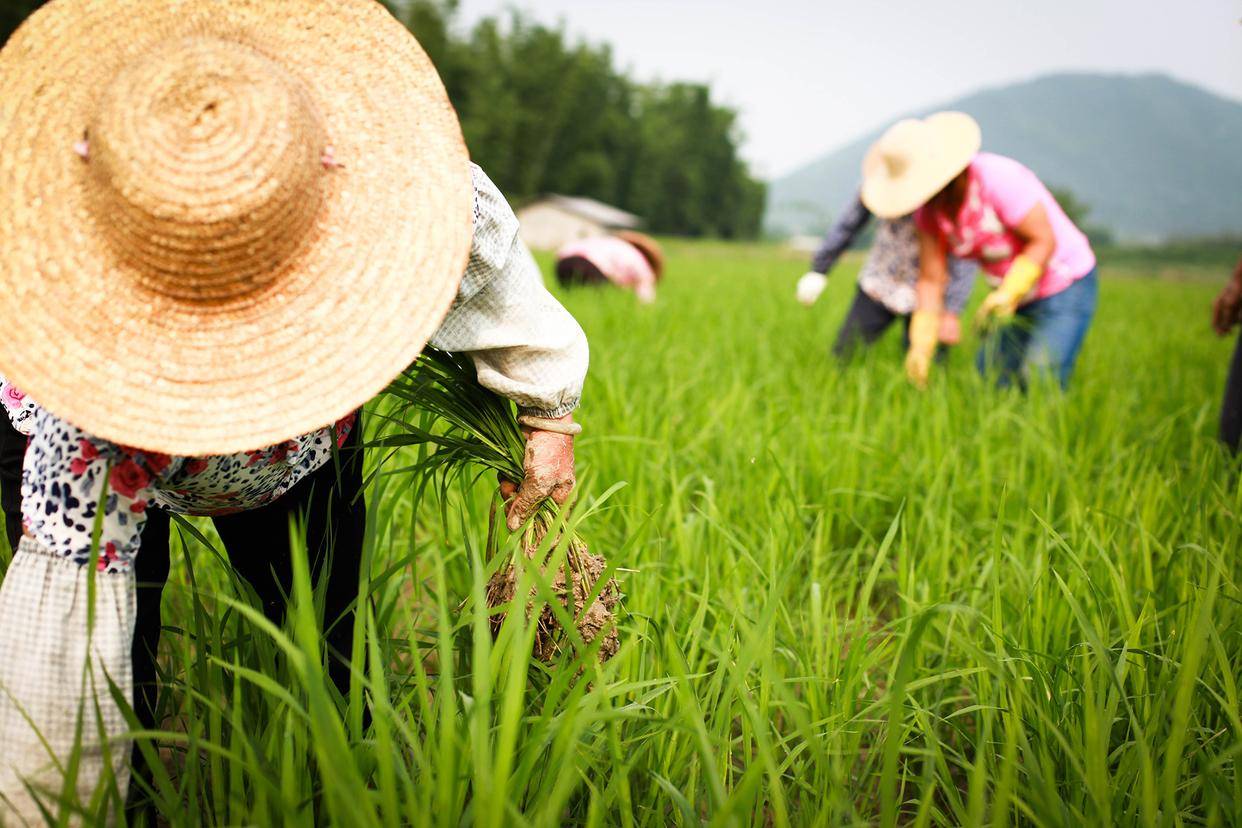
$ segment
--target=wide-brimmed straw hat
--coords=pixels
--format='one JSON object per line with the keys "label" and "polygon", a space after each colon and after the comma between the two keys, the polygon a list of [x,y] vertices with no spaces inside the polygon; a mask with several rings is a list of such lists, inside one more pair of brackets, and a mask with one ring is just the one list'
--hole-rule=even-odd
{"label": "wide-brimmed straw hat", "polygon": [[981,146],[981,131],[976,121],[966,113],[946,111],[933,114],[925,119],[907,119],[894,124],[870,147],[863,161],[861,198],[866,207],[880,218],[894,218],[910,214],[925,203],[967,167]]}
{"label": "wide-brimmed straw hat", "polygon": [[664,267],[664,257],[662,246],[653,238],[645,234],[634,231],[619,231],[614,235],[637,248],[651,267],[658,281],[663,278]]}
{"label": "wide-brimmed straw hat", "polygon": [[468,157],[454,110],[432,65],[411,34],[373,0],[53,0],[24,23],[0,54],[0,361],[0,372],[54,414],[99,437],[149,450],[192,456],[261,448],[332,423],[370,399],[416,357],[454,299],[471,245],[473,192]]}

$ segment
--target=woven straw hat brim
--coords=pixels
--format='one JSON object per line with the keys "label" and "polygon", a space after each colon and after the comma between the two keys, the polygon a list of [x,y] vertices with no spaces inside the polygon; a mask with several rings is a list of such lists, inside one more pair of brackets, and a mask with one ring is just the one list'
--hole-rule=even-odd
{"label": "woven straw hat brim", "polygon": [[[412,36],[378,4],[369,0],[54,0],[21,26],[0,55],[0,296],[0,371],[48,410],[93,434],[129,446],[182,455],[226,454],[268,446],[332,423],[374,396],[416,358],[455,297],[470,249],[473,193],[468,158],[458,122],[434,67]],[[286,68],[309,92],[340,167],[326,174],[324,196],[302,249],[270,288],[219,304],[194,304],[154,289],[116,256],[87,203],[82,182],[88,165],[72,151],[103,89],[121,68],[164,44],[196,35],[241,42]]]}
{"label": "woven straw hat brim", "polygon": [[653,238],[645,234],[635,231],[618,231],[617,237],[628,242],[639,250],[647,260],[658,281],[663,277],[665,261],[662,246]]}
{"label": "woven straw hat brim", "polygon": [[958,112],[939,112],[924,119],[919,140],[903,148],[907,152],[904,169],[897,175],[891,174],[881,155],[881,148],[885,143],[885,137],[874,143],[863,160],[861,197],[865,206],[878,217],[888,219],[909,215],[924,204],[967,167],[981,147],[981,131],[976,121],[967,114]]}

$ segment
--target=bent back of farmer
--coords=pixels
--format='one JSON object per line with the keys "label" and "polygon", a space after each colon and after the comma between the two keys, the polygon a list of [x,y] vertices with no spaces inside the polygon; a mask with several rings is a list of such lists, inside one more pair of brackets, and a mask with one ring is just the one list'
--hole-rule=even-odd
{"label": "bent back of farmer", "polygon": [[295,0],[229,5],[197,0],[171,6],[159,0],[54,0],[28,20],[0,54],[0,88],[7,108],[0,122],[0,213],[0,290],[30,299],[0,306],[0,394],[17,429],[30,439],[23,460],[22,537],[0,589],[0,824],[71,818],[60,804],[65,768],[76,770],[68,805],[98,803],[88,822],[110,824],[121,804],[95,792],[109,777],[124,797],[129,778],[127,724],[109,681],[152,727],[150,699],[135,698],[135,679],[151,675],[160,622],[158,590],[135,595],[135,563],[155,553],[158,582],[167,577],[168,512],[211,516],[234,566],[254,585],[269,619],[279,621],[291,582],[289,520],[305,523],[307,546],[326,580],[329,673],[341,689],[362,665],[349,663],[366,516],[359,444],[362,406],[410,364],[427,344],[471,355],[481,384],[515,402],[527,439],[526,474],[509,503],[508,524],[517,528],[547,494],[564,500],[573,484],[573,421],[589,357],[582,329],[548,293],[504,197],[468,158],[457,120],[433,67],[408,31],[371,0],[308,4]]}

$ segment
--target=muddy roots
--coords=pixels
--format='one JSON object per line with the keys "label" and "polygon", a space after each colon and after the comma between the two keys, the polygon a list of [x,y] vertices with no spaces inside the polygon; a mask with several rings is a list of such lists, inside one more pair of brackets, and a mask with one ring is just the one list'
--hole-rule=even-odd
{"label": "muddy roots", "polygon": [[[618,650],[615,613],[620,594],[616,581],[610,578],[586,607],[587,598],[591,596],[607,565],[603,556],[591,554],[583,544],[574,543],[569,550],[564,564],[549,574],[550,563],[546,562],[539,571],[545,579],[551,574],[551,589],[564,608],[575,620],[575,626],[583,641],[589,645],[602,635],[599,647],[600,662],[609,660]],[[548,605],[539,602],[537,590],[531,588],[527,604],[528,617],[538,602],[543,607],[538,617],[534,648],[534,656],[545,663],[552,663],[562,650],[573,645],[572,641]],[[509,604],[514,599],[519,572],[512,564],[495,573],[487,584],[487,603],[490,609]],[[493,635],[497,634],[507,613],[497,613],[490,616]],[[536,559],[539,543],[526,543],[525,553],[528,559]],[[572,578],[572,595],[566,580],[567,573]]]}

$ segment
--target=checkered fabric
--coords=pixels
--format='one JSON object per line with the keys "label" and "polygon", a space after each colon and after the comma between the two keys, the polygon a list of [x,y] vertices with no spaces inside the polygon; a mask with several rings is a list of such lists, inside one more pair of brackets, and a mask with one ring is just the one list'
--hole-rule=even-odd
{"label": "checkered fabric", "polygon": [[[81,760],[74,785],[79,803],[88,803],[104,776],[105,762],[110,762],[122,796],[127,788],[130,740],[121,738],[128,728],[109,691],[108,676],[132,702],[131,644],[134,630],[135,588],[133,573],[96,575],[93,632],[88,621],[88,569],[56,555],[27,537],[23,538],[0,587],[0,782],[0,825],[43,825],[45,821],[35,796],[41,793],[45,807],[55,816],[59,810],[55,804],[65,784],[63,771],[76,745]],[[112,824],[113,814],[100,814],[91,824]]]}
{"label": "checkered fabric", "polygon": [[476,194],[474,244],[457,299],[430,344],[440,350],[469,353],[476,367],[482,385],[515,402],[524,413],[545,417],[559,417],[573,410],[579,401],[588,364],[587,340],[579,324],[547,291],[538,266],[518,234],[519,222],[508,203],[480,167],[473,167]]}

